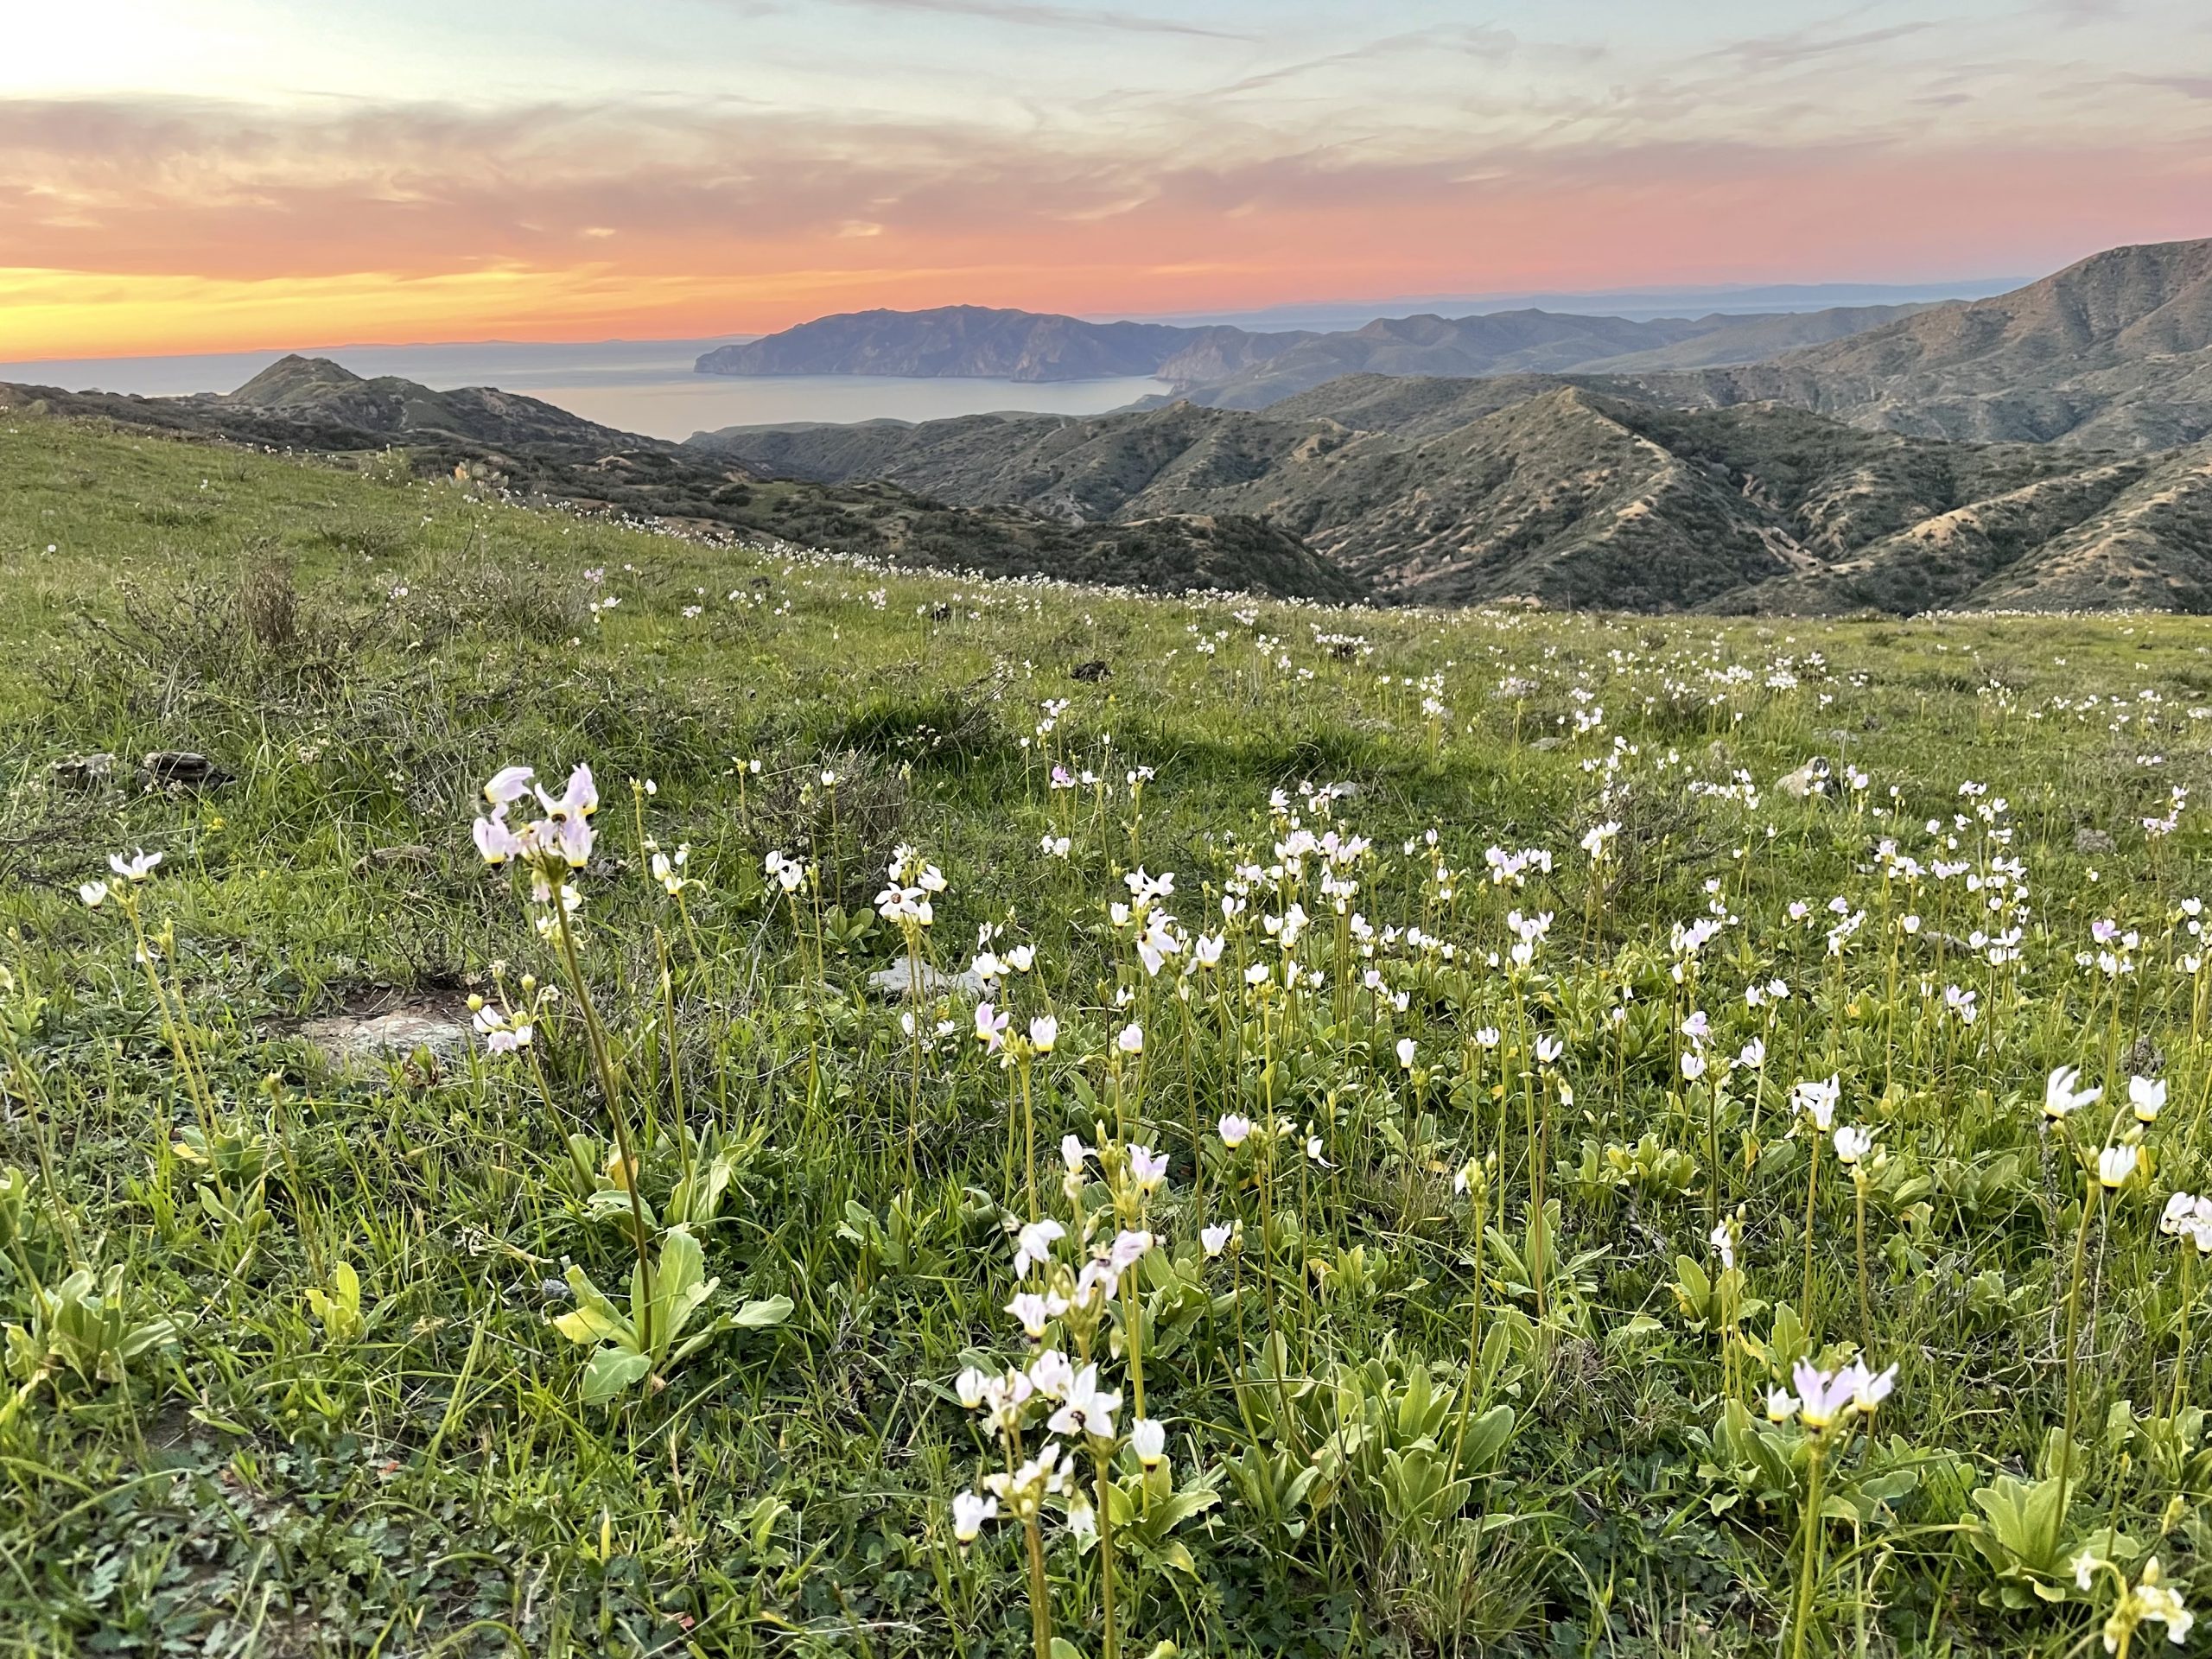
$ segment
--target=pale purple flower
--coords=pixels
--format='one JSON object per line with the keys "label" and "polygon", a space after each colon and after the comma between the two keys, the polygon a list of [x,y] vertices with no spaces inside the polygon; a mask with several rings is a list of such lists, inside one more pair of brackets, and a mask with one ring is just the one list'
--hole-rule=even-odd
{"label": "pale purple flower", "polygon": [[1041,1264],[1049,1259],[1052,1244],[1065,1236],[1065,1228],[1057,1220],[1047,1217],[1025,1225],[1020,1230],[1014,1266],[1017,1280],[1026,1278],[1030,1265]]}

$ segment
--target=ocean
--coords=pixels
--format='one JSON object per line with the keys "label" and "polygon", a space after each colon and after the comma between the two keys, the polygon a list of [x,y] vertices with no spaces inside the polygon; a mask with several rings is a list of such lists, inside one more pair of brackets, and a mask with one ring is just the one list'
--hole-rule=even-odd
{"label": "ocean", "polygon": [[[1166,389],[1166,383],[1142,377],[1040,384],[985,378],[915,378],[871,376],[733,377],[698,374],[691,367],[697,356],[726,339],[539,344],[509,342],[303,348],[304,354],[329,358],[363,376],[395,375],[441,389],[483,385],[536,397],[607,426],[671,440],[729,425],[855,422],[884,417],[914,421],[1008,410],[1084,415],[1100,413]],[[149,395],[232,391],[283,353],[264,352],[0,363],[0,380]]]}

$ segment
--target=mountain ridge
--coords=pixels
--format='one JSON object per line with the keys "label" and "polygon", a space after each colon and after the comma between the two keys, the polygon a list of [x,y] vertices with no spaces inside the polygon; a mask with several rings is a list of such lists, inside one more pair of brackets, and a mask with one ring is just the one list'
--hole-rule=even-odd
{"label": "mountain ridge", "polygon": [[897,564],[974,571],[991,576],[1039,575],[1168,592],[1220,588],[1344,603],[1369,598],[1368,585],[1278,527],[1232,512],[1151,513],[1132,522],[1081,525],[1012,505],[955,505],[873,480],[817,485],[763,479],[726,459],[589,423],[537,400],[481,387],[439,391],[395,377],[362,378],[329,360],[292,354],[277,359],[232,392],[156,398],[0,383],[0,410],[105,423],[184,438],[245,443],[359,460],[403,446],[415,470],[429,477],[461,475],[521,499],[659,519],[680,529],[713,531],[835,549]]}
{"label": "mountain ridge", "polygon": [[1647,368],[1749,361],[1777,350],[1876,326],[1915,308],[1898,306],[1841,307],[1813,313],[1733,314],[1641,321],[1528,308],[1448,317],[1431,313],[1379,318],[1346,332],[1255,331],[1223,324],[1188,326],[1122,321],[1099,323],[1059,315],[959,304],[912,311],[878,309],[826,315],[753,340],[717,347],[696,359],[697,372],[741,375],[878,374],[907,378],[991,378],[1028,382],[1137,376],[1161,378],[1198,401],[1252,408],[1351,372],[1446,374],[1571,369],[1622,356],[1648,358]]}
{"label": "mountain ridge", "polygon": [[[1404,380],[1370,375],[1255,412],[1177,403],[1160,409],[1094,417],[977,418],[842,430],[753,431],[692,441],[762,472],[832,481],[873,476],[950,501],[1010,505],[1090,525],[1163,513],[1236,512],[1286,530],[1394,602],[1465,604],[1529,595],[1554,605],[1639,609],[1904,609],[2017,601],[2024,591],[2043,607],[2156,603],[2212,608],[2212,581],[2196,549],[2212,532],[2212,488],[2194,484],[2196,461],[2026,444],[1976,445],[1859,429],[1785,404],[1675,409],[1604,379]],[[1929,523],[1976,511],[2009,526],[1967,561]],[[2120,522],[2119,498],[2171,465],[2182,497]]]}

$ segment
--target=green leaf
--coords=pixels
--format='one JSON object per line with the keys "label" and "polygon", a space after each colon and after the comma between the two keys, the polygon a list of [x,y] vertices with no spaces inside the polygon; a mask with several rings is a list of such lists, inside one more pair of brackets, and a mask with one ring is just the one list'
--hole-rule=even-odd
{"label": "green leaf", "polygon": [[785,1323],[793,1310],[794,1305],[788,1296],[779,1294],[769,1299],[747,1301],[730,1320],[734,1326],[744,1329],[756,1329],[772,1327]]}
{"label": "green leaf", "polygon": [[582,1397],[588,1405],[603,1405],[625,1392],[645,1376],[651,1366],[647,1357],[632,1350],[602,1347],[594,1351],[585,1370]]}
{"label": "green leaf", "polygon": [[631,1322],[623,1317],[592,1282],[581,1267],[572,1265],[565,1276],[578,1305],[575,1309],[555,1319],[556,1327],[572,1340],[581,1343],[610,1341],[627,1346],[635,1345]]}

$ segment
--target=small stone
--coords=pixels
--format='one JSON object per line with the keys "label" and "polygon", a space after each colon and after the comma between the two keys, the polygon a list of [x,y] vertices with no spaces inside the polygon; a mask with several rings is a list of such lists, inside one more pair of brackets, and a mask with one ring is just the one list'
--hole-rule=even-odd
{"label": "small stone", "polygon": [[[980,1001],[988,994],[985,982],[971,969],[950,976],[925,963],[921,965],[920,996],[925,1002],[955,995],[970,1001]],[[910,1001],[913,989],[912,959],[902,957],[889,967],[869,975],[868,983],[888,1001]]]}
{"label": "small stone", "polygon": [[1815,757],[1796,770],[1778,779],[1776,786],[1786,794],[1802,799],[1824,791],[1822,786],[1829,775],[1829,766],[1824,757]]}
{"label": "small stone", "polygon": [[2074,840],[2074,848],[2077,854],[2086,855],[2108,855],[2115,851],[2116,842],[2108,832],[2087,827],[2077,830]]}
{"label": "small stone", "polygon": [[146,788],[196,791],[213,791],[231,781],[232,775],[203,754],[187,751],[163,751],[147,753],[139,769],[139,779]]}
{"label": "small stone", "polygon": [[308,1021],[301,1027],[299,1034],[335,1064],[345,1066],[404,1058],[423,1049],[441,1061],[459,1062],[467,1058],[471,1027],[465,1016],[434,1006],[415,1005],[371,1015],[341,1014]]}
{"label": "small stone", "polygon": [[1112,677],[1110,665],[1104,659],[1094,659],[1076,665],[1071,671],[1071,677],[1078,682],[1090,683],[1102,682]]}
{"label": "small stone", "polygon": [[67,757],[53,763],[48,772],[56,787],[75,793],[94,793],[111,787],[119,780],[120,763],[117,755],[104,752]]}
{"label": "small stone", "polygon": [[1529,746],[1533,751],[1541,753],[1551,753],[1562,747],[1564,740],[1560,736],[1554,734],[1536,739]]}

